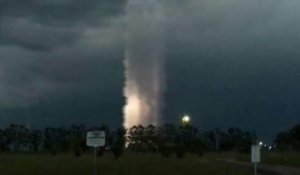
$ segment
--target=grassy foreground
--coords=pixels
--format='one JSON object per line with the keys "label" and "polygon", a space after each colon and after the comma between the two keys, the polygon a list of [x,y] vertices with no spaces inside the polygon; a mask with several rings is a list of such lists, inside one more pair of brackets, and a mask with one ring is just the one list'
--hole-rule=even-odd
{"label": "grassy foreground", "polygon": [[[288,152],[262,152],[261,158],[262,164],[281,165],[288,166],[299,167],[300,169],[300,153],[294,152],[296,153]],[[235,159],[236,160],[248,162],[250,162],[250,156],[245,154],[235,154],[237,155],[233,156]]]}
{"label": "grassy foreground", "polygon": [[[159,155],[151,154],[152,155],[142,154],[126,154],[118,160],[115,160],[113,156],[107,153],[105,156],[98,159],[97,166],[98,175],[193,175],[197,174],[206,175],[244,175],[251,174],[251,169],[228,164],[203,157],[199,157],[191,155],[188,156],[184,159],[178,159],[174,157],[170,158],[164,158]],[[7,175],[93,175],[93,163],[94,159],[92,154],[86,154],[81,157],[77,158],[67,154],[62,154],[55,156],[44,154],[2,154],[0,156],[0,174]]]}

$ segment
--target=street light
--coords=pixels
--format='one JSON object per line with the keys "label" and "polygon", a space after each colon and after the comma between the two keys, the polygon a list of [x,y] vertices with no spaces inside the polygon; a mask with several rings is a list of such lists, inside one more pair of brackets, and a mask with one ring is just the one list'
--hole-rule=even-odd
{"label": "street light", "polygon": [[182,118],[182,122],[183,126],[186,126],[190,124],[190,120],[191,120],[189,116],[187,115],[186,115]]}

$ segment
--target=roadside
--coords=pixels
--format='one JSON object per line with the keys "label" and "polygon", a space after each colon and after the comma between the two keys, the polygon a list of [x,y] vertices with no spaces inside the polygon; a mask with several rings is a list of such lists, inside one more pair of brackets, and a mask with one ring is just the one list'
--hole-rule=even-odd
{"label": "roadside", "polygon": [[[263,175],[267,174],[268,175],[300,175],[300,168],[298,168],[287,166],[273,165],[263,164],[259,164],[258,166],[258,170],[259,174]],[[241,166],[245,166],[249,167],[253,166],[253,164],[245,162],[242,162],[234,160],[223,160],[219,159],[219,161],[223,161],[227,163],[233,164]]]}

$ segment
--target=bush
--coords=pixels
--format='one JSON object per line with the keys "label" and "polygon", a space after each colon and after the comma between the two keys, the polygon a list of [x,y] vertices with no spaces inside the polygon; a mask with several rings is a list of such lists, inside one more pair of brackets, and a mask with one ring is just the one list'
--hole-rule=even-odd
{"label": "bush", "polygon": [[96,154],[97,157],[102,157],[103,156],[105,151],[105,147],[99,147],[101,148],[97,149]]}
{"label": "bush", "polygon": [[75,157],[80,157],[81,155],[82,148],[81,147],[81,142],[80,138],[73,138],[71,144],[71,149],[74,154]]}
{"label": "bush", "polygon": [[186,153],[186,151],[183,145],[177,145],[176,150],[176,156],[181,159],[185,157]]}
{"label": "bush", "polygon": [[160,144],[159,147],[159,149],[158,149],[162,156],[167,158],[171,157],[172,153],[172,147],[170,145],[164,144]]}
{"label": "bush", "polygon": [[121,156],[123,155],[125,147],[126,139],[125,137],[126,131],[124,128],[119,128],[121,129],[118,129],[117,133],[117,137],[115,142],[114,143],[112,147],[112,151],[116,159],[117,159]]}

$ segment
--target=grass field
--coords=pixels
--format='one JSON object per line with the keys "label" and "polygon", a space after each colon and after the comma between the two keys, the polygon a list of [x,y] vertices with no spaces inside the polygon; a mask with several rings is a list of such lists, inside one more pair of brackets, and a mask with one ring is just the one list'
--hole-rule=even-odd
{"label": "grass field", "polygon": [[[286,166],[290,166],[300,168],[300,153],[294,152],[296,153],[288,152],[274,152],[262,151],[261,156],[261,164],[276,165]],[[225,153],[227,152],[219,154],[217,153],[212,153],[206,154],[205,158],[211,160],[219,159],[220,160],[232,160],[244,162],[251,162],[251,159],[250,154],[241,154],[230,152]]]}
{"label": "grass field", "polygon": [[[261,160],[263,164],[280,165],[291,166],[300,168],[300,153],[282,152],[262,152],[261,159],[263,160]],[[235,155],[236,160],[250,162],[250,157],[249,155],[241,154],[239,155]]]}
{"label": "grass field", "polygon": [[[206,154],[202,157],[190,155],[183,159],[179,159],[174,156],[170,158],[165,158],[158,154],[126,154],[117,161],[111,154],[107,153],[102,157],[98,158],[97,163],[97,167],[98,175],[152,175],[194,175],[198,174],[205,175],[247,175],[253,174],[253,169],[248,166],[240,166],[227,163],[223,160],[235,160],[239,161],[250,162],[250,156],[246,154],[228,153],[224,153],[220,154],[216,153],[212,153]],[[94,165],[94,159],[93,154],[85,154],[78,158],[68,154],[58,154],[56,157],[48,154],[16,154],[0,153],[0,175],[93,175]],[[262,163],[265,164],[286,165],[291,166],[300,167],[300,153],[274,153],[264,152],[262,155]]]}
{"label": "grass field", "polygon": [[[107,153],[105,156],[98,159],[97,164],[97,170],[99,175],[168,175],[194,175],[198,174],[205,175],[244,175],[251,174],[251,169],[246,167],[240,167],[218,161],[214,161],[205,157],[199,157],[190,155],[183,159],[178,159],[174,157],[170,158],[164,158],[159,155],[151,154],[153,155],[141,154],[128,154],[122,157],[118,160],[115,160],[113,156]],[[93,175],[93,154],[86,154],[81,157],[77,158],[67,154],[63,154],[55,156],[44,154],[0,154],[0,174],[3,175]]]}

